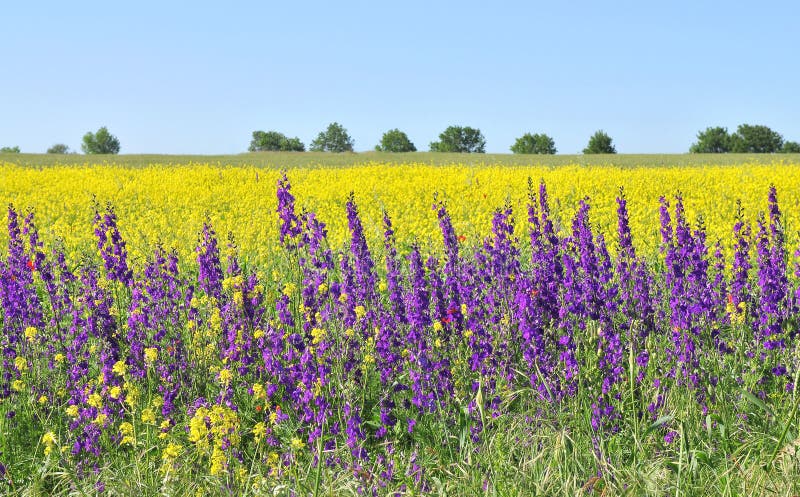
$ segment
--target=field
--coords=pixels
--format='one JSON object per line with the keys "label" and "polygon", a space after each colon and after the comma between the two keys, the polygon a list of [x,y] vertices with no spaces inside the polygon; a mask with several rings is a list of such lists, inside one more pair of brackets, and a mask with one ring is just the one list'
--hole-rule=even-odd
{"label": "field", "polygon": [[0,235],[0,315],[3,362],[0,383],[0,493],[27,495],[428,495],[800,495],[799,341],[800,156],[573,156],[539,157],[363,154],[250,154],[218,157],[120,156],[83,163],[85,156],[0,155],[0,198],[8,205],[8,230]]}

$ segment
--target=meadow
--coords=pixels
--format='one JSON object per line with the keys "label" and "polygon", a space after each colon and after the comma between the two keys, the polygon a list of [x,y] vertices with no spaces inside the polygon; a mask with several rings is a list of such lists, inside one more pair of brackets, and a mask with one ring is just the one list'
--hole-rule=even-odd
{"label": "meadow", "polygon": [[2,370],[0,381],[0,493],[30,495],[800,495],[800,432],[798,425],[800,350],[798,339],[800,158],[793,156],[666,156],[540,157],[359,154],[249,154],[220,157],[121,156],[87,162],[83,156],[0,156],[0,197],[8,205],[8,228],[0,237],[0,307]]}

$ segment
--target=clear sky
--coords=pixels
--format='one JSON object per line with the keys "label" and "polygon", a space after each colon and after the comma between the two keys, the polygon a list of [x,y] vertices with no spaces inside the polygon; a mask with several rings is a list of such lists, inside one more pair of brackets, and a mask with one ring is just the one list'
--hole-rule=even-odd
{"label": "clear sky", "polygon": [[783,134],[785,139],[800,141],[800,3],[795,1],[730,2],[697,0],[604,2],[590,1],[465,1],[213,2],[191,1],[28,1],[5,2],[0,11],[2,38],[0,45],[0,146],[19,145],[23,152],[42,152],[59,141],[79,150],[82,135],[104,125],[121,140],[122,153],[238,153],[246,150],[253,130],[277,130],[308,143],[333,120],[341,123],[354,139],[357,152],[372,149],[386,130],[399,127],[423,151],[450,124],[479,127],[487,139],[487,152],[506,153],[516,138],[526,132],[543,132],[553,137],[560,153],[579,153],[595,130],[602,129],[611,135],[619,153],[685,153],[699,130],[718,124],[732,131],[741,123],[764,124]]}

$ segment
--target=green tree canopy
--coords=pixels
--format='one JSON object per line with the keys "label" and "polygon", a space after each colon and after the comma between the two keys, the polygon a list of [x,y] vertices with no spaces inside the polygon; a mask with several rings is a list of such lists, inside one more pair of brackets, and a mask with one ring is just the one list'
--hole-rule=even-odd
{"label": "green tree canopy", "polygon": [[742,124],[737,127],[737,131],[731,137],[731,151],[739,153],[775,153],[781,151],[783,144],[783,137],[778,133],[763,125],[754,125]]}
{"label": "green tree canopy", "polygon": [[533,134],[527,133],[516,139],[516,142],[510,147],[513,154],[556,154],[557,152],[554,140],[546,134]]}
{"label": "green tree canopy", "polygon": [[0,153],[20,153],[20,149],[19,146],[15,146],[11,147],[7,146],[5,146],[0,148]]}
{"label": "green tree canopy", "polygon": [[354,142],[346,130],[340,123],[334,122],[328,125],[325,131],[320,132],[316,139],[311,142],[310,151],[320,151],[341,153],[342,152],[353,152]]}
{"label": "green tree canopy", "polygon": [[436,152],[475,153],[485,153],[485,139],[480,130],[476,128],[456,126],[450,126],[439,135],[439,141],[430,143],[430,151]]}
{"label": "green tree canopy", "polygon": [[69,152],[69,148],[68,146],[64,144],[58,143],[59,144],[55,144],[49,148],[45,151],[49,154],[68,154]]}
{"label": "green tree canopy", "polygon": [[379,144],[375,148],[376,151],[385,152],[393,152],[397,153],[406,152],[414,152],[417,150],[414,144],[411,142],[406,133],[395,128],[384,133]]}
{"label": "green tree canopy", "polygon": [[120,142],[115,136],[111,134],[104,125],[96,133],[88,132],[83,136],[81,148],[85,154],[118,154],[120,149]]}
{"label": "green tree canopy", "polygon": [[611,137],[602,130],[598,130],[595,134],[591,136],[587,146],[583,151],[584,154],[615,154],[616,150],[612,142]]}
{"label": "green tree canopy", "polygon": [[300,152],[305,151],[305,145],[301,142],[299,138],[288,138],[282,133],[275,131],[253,131],[250,145],[248,149],[250,152],[265,151],[296,151]]}
{"label": "green tree canopy", "polygon": [[698,132],[697,137],[697,141],[690,146],[689,153],[728,153],[731,149],[731,138],[726,128],[722,127],[709,127],[702,131]]}

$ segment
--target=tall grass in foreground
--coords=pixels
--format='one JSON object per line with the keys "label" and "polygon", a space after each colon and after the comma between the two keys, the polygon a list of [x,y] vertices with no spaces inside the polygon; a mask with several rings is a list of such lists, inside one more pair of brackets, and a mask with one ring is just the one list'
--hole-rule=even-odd
{"label": "tall grass in foreground", "polygon": [[[97,252],[72,267],[59,246],[43,247],[32,213],[21,220],[13,206],[8,209],[8,253],[0,263],[2,374],[0,383],[0,488],[4,493],[70,495],[103,493],[155,495],[421,495],[792,495],[800,493],[798,418],[798,294],[795,256],[790,257],[775,189],[769,190],[766,213],[753,225],[733,218],[730,245],[708,244],[703,223],[689,224],[681,197],[660,200],[660,256],[646,257],[636,251],[630,231],[627,200],[619,193],[615,233],[599,233],[593,225],[589,200],[581,201],[570,225],[560,230],[551,214],[545,185],[531,186],[525,213],[505,207],[494,212],[491,234],[473,245],[454,229],[446,203],[432,206],[443,240],[443,250],[426,257],[415,242],[399,251],[390,213],[384,214],[382,260],[373,257],[353,195],[344,202],[349,238],[341,250],[328,244],[325,223],[313,212],[297,210],[287,177],[281,176],[277,192],[278,242],[282,248],[267,266],[244,265],[233,237],[221,242],[209,220],[203,225],[194,248],[196,265],[188,273],[175,253],[157,245],[143,264],[132,265],[113,208],[95,208],[94,230]],[[523,219],[525,238],[517,237],[519,218]]]}

